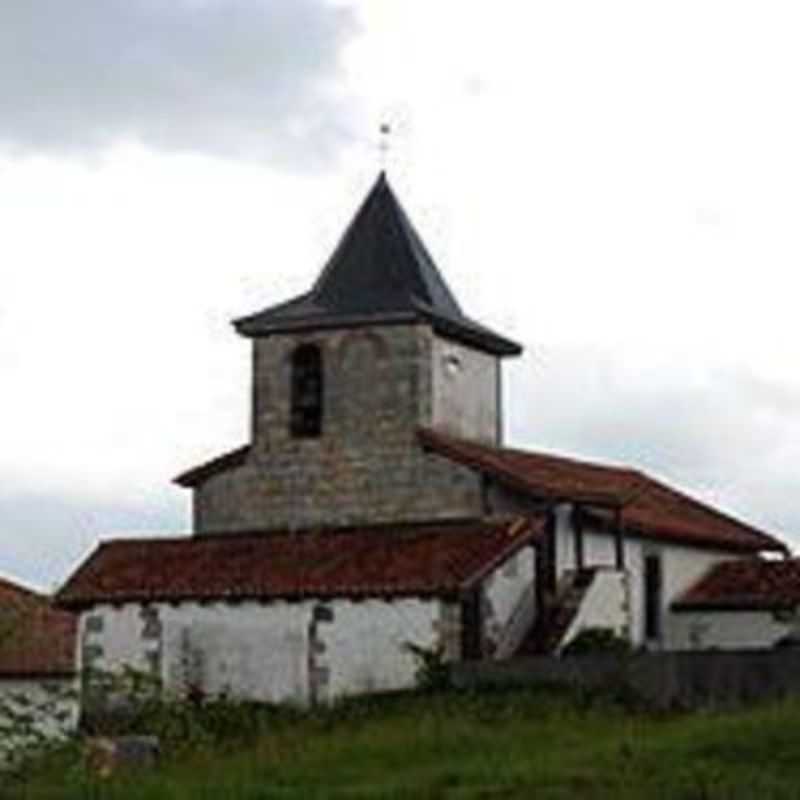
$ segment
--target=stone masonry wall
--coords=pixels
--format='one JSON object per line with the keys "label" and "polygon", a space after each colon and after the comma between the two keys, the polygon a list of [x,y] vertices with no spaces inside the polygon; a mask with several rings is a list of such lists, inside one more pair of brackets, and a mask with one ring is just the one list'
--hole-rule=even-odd
{"label": "stone masonry wall", "polygon": [[[417,426],[430,424],[432,417],[432,363],[433,331],[426,325],[401,325],[278,336],[255,340],[252,425],[253,447],[247,464],[207,479],[195,492],[195,529],[196,533],[229,532],[250,529],[279,530],[369,523],[404,522],[480,515],[482,509],[479,479],[469,470],[421,450],[416,437]],[[322,353],[324,380],[324,412],[321,438],[293,439],[289,432],[291,355],[297,346],[312,343],[319,346]]]}

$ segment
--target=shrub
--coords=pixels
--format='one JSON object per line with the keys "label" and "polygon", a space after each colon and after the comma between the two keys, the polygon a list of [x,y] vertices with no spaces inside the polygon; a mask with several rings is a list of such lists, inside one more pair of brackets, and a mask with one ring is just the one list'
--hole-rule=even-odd
{"label": "shrub", "polygon": [[562,649],[562,656],[569,656],[595,654],[599,653],[620,654],[626,654],[631,652],[631,646],[629,641],[626,637],[620,636],[611,628],[594,627],[592,628],[585,628]]}
{"label": "shrub", "polygon": [[403,648],[414,657],[416,664],[415,677],[417,688],[423,691],[442,691],[452,687],[450,668],[444,657],[444,651],[442,646],[428,647],[421,646],[411,642],[406,642]]}

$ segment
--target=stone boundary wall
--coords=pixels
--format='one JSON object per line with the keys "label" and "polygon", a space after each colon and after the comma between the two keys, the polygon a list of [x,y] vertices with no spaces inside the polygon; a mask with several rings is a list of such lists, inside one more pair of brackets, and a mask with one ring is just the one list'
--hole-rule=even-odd
{"label": "stone boundary wall", "polygon": [[539,684],[560,684],[586,690],[630,691],[656,709],[688,709],[734,707],[757,701],[800,695],[800,649],[770,651],[720,651],[649,653],[626,656],[599,654],[559,658],[544,656],[496,662],[464,662],[453,665],[451,674],[455,685],[463,689],[524,687]]}

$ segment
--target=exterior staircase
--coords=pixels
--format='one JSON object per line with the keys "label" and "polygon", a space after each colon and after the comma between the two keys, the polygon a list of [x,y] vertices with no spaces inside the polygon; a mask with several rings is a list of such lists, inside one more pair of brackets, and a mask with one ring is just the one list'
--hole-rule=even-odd
{"label": "exterior staircase", "polygon": [[595,576],[595,569],[588,568],[580,570],[569,571],[564,574],[555,596],[549,599],[542,609],[533,625],[518,647],[515,655],[520,656],[551,654],[557,649],[575,617],[588,590]]}

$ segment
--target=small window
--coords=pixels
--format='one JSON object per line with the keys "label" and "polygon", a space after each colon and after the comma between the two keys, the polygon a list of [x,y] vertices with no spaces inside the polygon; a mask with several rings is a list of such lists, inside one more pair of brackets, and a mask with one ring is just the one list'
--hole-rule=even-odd
{"label": "small window", "polygon": [[295,438],[314,438],[321,436],[322,426],[323,386],[322,359],[320,349],[315,345],[302,345],[293,352],[291,364],[291,396],[290,429],[291,436]]}
{"label": "small window", "polygon": [[451,354],[444,355],[443,361],[445,373],[448,377],[452,378],[458,375],[462,370],[462,363],[458,356]]}

